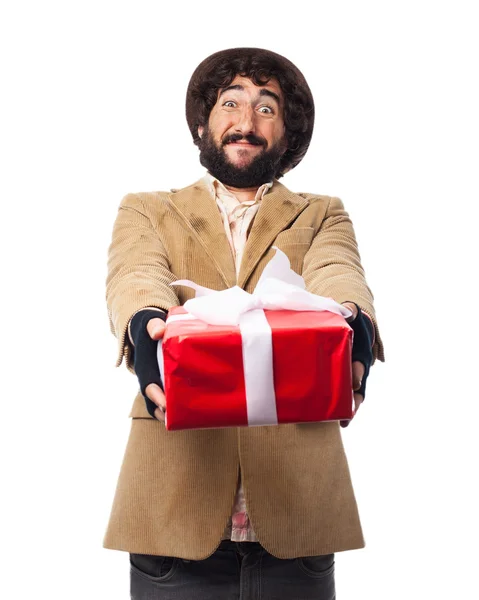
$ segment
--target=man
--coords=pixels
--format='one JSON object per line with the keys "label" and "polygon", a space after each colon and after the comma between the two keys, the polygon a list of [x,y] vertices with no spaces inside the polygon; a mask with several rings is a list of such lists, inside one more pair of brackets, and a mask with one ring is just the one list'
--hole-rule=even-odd
{"label": "man", "polygon": [[365,544],[338,421],[261,427],[196,430],[167,432],[164,426],[165,399],[156,359],[156,346],[164,331],[167,311],[193,297],[192,289],[168,285],[177,279],[188,279],[206,287],[219,290],[238,285],[251,293],[276,246],[288,255],[293,269],[304,277],[309,292],[332,298],[351,310],[348,320],[354,331],[352,366],[356,409],[364,399],[366,378],[376,359],[384,361],[384,351],[376,320],[372,293],[366,282],[351,221],[340,199],[311,193],[293,193],[278,180],[301,161],[309,145],[314,125],[314,103],[308,84],[295,65],[277,53],[255,48],[234,48],[212,54],[194,71],[187,90],[186,117],[206,173],[198,182],[177,191],[129,194],[121,202],[108,255],[107,300],[111,328],[119,342],[118,367],[124,356],[127,368],[138,376],[140,387],[131,411],[132,425],[103,547],[130,552],[132,599],[154,598],[335,599],[334,552],[362,548]]}

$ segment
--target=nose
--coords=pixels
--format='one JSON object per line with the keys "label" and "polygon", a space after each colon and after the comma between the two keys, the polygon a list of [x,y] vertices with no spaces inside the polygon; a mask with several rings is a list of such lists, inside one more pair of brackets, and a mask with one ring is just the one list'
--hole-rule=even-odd
{"label": "nose", "polygon": [[235,125],[235,131],[241,133],[245,136],[249,134],[254,132],[255,125],[254,122],[254,110],[249,106],[245,106],[241,112]]}

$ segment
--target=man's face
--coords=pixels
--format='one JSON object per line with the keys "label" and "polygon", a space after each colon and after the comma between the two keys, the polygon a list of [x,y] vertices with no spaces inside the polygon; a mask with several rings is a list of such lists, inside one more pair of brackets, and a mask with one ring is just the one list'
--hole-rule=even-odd
{"label": "man's face", "polygon": [[197,128],[201,139],[200,146],[200,162],[205,167],[224,184],[240,188],[258,186],[273,178],[278,164],[286,149],[285,132],[283,116],[284,99],[279,83],[273,78],[263,86],[257,86],[251,79],[237,75],[227,88],[219,90],[216,103],[211,111],[207,126]]}

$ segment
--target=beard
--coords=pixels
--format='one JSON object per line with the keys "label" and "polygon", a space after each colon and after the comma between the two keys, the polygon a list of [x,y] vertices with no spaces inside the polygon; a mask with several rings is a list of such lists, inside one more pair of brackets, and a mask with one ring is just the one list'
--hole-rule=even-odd
{"label": "beard", "polygon": [[225,144],[243,139],[253,144],[265,146],[266,142],[254,135],[233,134],[225,137],[218,148],[216,144],[207,125],[206,125],[199,143],[200,153],[200,163],[214,176],[222,183],[237,188],[258,187],[263,184],[270,181],[276,176],[281,159],[284,153],[284,144],[283,140],[272,146],[270,150],[264,150],[243,166],[237,166],[230,161],[224,149]]}

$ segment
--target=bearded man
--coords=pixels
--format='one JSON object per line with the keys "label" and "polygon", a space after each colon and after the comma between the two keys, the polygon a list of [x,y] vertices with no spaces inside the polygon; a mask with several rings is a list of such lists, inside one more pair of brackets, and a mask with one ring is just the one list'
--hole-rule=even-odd
{"label": "bearded man", "polygon": [[108,253],[107,302],[111,329],[118,339],[118,367],[125,357],[126,367],[139,378],[139,391],[130,410],[131,428],[103,547],[129,552],[131,597],[135,599],[311,599],[332,600],[335,596],[335,552],[363,548],[365,543],[340,430],[350,422],[332,421],[271,426],[172,431],[165,430],[165,398],[157,358],[157,342],[164,334],[167,311],[193,297],[191,288],[169,286],[176,280],[187,279],[217,291],[237,285],[251,293],[277,245],[290,259],[292,269],[304,278],[307,291],[333,299],[350,310],[349,322],[354,331],[352,360],[353,388],[356,410],[364,399],[366,380],[376,358],[384,362],[384,351],[376,319],[372,293],[366,281],[351,220],[340,198],[311,193],[293,193],[278,180],[301,161],[309,147],[314,123],[314,101],[302,72],[290,61],[275,52],[256,48],[233,48],[210,55],[195,70],[187,88],[186,119],[206,173],[192,185],[170,191],[129,194],[121,201]]}

